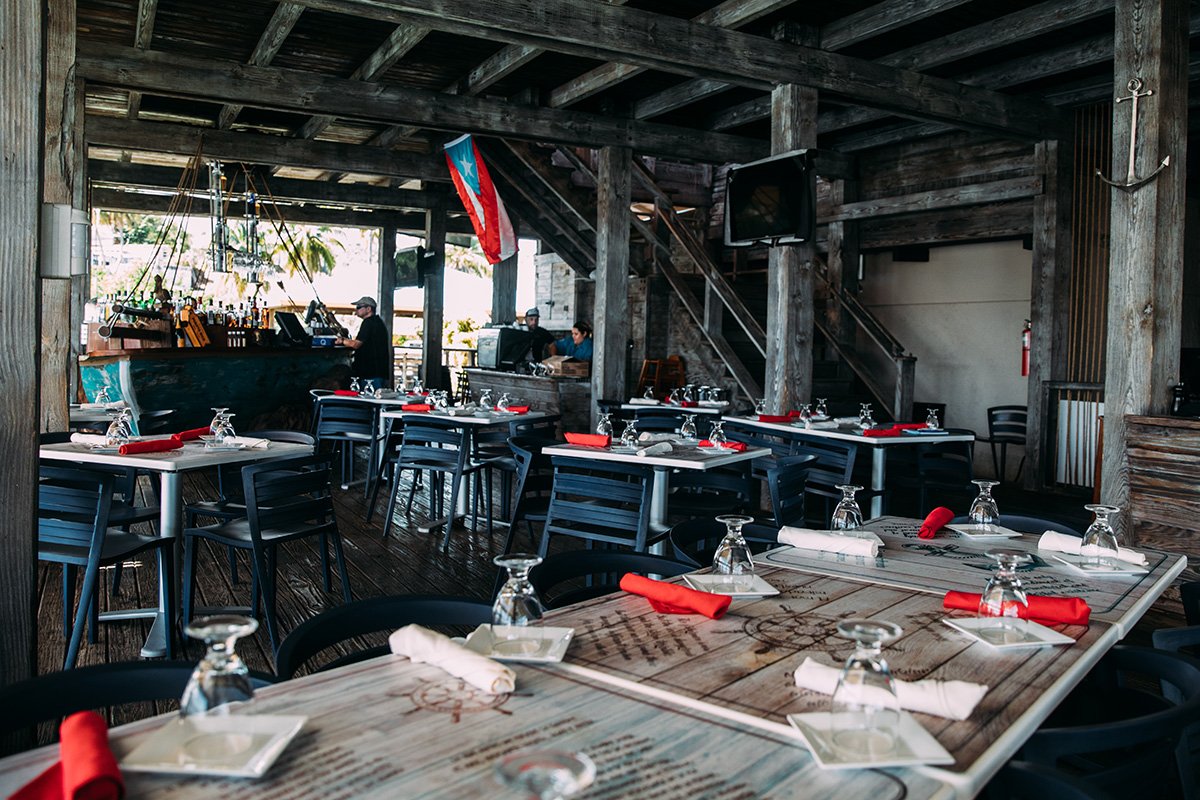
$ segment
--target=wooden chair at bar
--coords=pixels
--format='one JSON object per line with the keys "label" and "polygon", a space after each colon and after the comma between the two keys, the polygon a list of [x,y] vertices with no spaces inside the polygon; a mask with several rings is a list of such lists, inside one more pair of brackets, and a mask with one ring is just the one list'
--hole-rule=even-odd
{"label": "wooden chair at bar", "polygon": [[639,377],[635,396],[642,397],[648,385],[654,387],[655,395],[661,397],[666,397],[672,389],[682,387],[685,379],[682,359],[677,354],[665,359],[644,359]]}

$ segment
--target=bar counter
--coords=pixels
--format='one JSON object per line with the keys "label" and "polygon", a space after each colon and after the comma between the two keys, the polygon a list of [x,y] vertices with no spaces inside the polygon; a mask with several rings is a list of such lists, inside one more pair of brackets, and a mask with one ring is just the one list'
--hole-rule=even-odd
{"label": "bar counter", "polygon": [[589,378],[566,377],[543,377],[476,368],[466,369],[472,391],[476,398],[482,389],[491,389],[496,400],[502,391],[529,403],[536,409],[562,415],[561,430],[585,431],[591,428],[591,384]]}
{"label": "bar counter", "polygon": [[182,429],[207,424],[212,418],[212,406],[225,406],[235,413],[234,424],[239,429],[274,427],[305,428],[311,409],[310,388],[335,388],[347,382],[352,351],[347,348],[246,348],[222,349],[179,349],[163,348],[93,353],[80,359],[81,383],[90,402],[102,387],[108,387],[111,399],[123,398],[137,415],[152,410],[175,409],[170,425]]}

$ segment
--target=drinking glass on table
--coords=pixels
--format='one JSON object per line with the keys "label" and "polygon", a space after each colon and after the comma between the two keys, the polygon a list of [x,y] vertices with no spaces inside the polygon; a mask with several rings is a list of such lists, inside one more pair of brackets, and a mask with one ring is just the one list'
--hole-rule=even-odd
{"label": "drinking glass on table", "polygon": [[685,414],[683,421],[680,427],[679,433],[682,439],[691,442],[695,441],[698,437],[698,432],[696,424],[696,414]]}
{"label": "drinking glass on table", "polygon": [[636,448],[638,443],[638,433],[636,429],[636,420],[629,420],[625,423],[625,427],[621,435],[621,445],[625,447]]}
{"label": "drinking glass on table", "polygon": [[757,415],[763,415],[767,413],[766,406],[766,402],[765,398],[761,398],[755,401],[755,405],[754,410]]}
{"label": "drinking glass on table", "polygon": [[936,430],[940,429],[940,424],[937,412],[935,408],[929,408],[927,411],[927,416],[925,422],[926,428],[930,430]]}
{"label": "drinking glass on table", "polygon": [[485,389],[480,392],[479,402],[480,408],[484,410],[490,410],[493,408],[492,393],[490,389]]}
{"label": "drinking glass on table", "polygon": [[860,410],[859,425],[864,429],[868,429],[874,427],[875,423],[873,416],[872,408],[870,403],[860,403]]}
{"label": "drinking glass on table", "polygon": [[511,404],[512,400],[508,392],[503,392],[497,401],[496,406],[496,411],[506,412]]}
{"label": "drinking glass on table", "polygon": [[713,557],[713,573],[722,576],[722,584],[728,592],[741,592],[750,591],[755,567],[749,547],[742,534],[742,526],[754,521],[752,517],[737,515],[723,515],[715,517],[716,521],[723,523],[727,527],[726,535],[718,545]]}
{"label": "drinking glass on table", "polygon": [[712,424],[712,428],[709,434],[708,440],[712,448],[717,449],[726,449],[728,442],[727,438],[723,430],[723,420],[715,420]]}
{"label": "drinking glass on table", "polygon": [[495,762],[495,774],[500,783],[508,788],[525,792],[528,800],[567,800],[593,784],[596,776],[596,766],[584,753],[561,750],[531,748],[515,751]]}
{"label": "drinking glass on table", "polygon": [[643,396],[644,399],[655,400],[654,387],[653,385],[648,385],[645,389]]}
{"label": "drinking glass on table", "polygon": [[125,409],[107,409],[105,413],[109,416],[110,420],[106,429],[105,438],[105,446],[118,447],[130,440],[130,434],[124,418]]}
{"label": "drinking glass on table", "polygon": [[799,420],[803,427],[807,429],[811,428],[812,424],[812,417],[813,417],[811,404],[802,404],[799,413]]}
{"label": "drinking glass on table", "polygon": [[711,395],[711,388],[707,385],[701,385],[698,390],[698,400],[701,402],[709,402]]}
{"label": "drinking glass on table", "polygon": [[671,390],[668,396],[668,402],[677,405],[681,404],[682,400],[682,388],[676,388]]}
{"label": "drinking glass on table", "polygon": [[997,563],[997,571],[989,580],[981,596],[979,608],[979,617],[991,619],[992,623],[978,630],[978,635],[985,640],[995,644],[1014,643],[1024,641],[1026,635],[1016,622],[1022,609],[1027,608],[1028,600],[1016,569],[1032,560],[1027,552],[1010,549],[997,549],[985,554]]}
{"label": "drinking glass on table", "polygon": [[227,704],[250,701],[254,693],[246,665],[235,652],[236,641],[255,632],[259,623],[253,618],[237,615],[218,615],[198,618],[187,625],[185,631],[188,636],[204,641],[206,653],[193,672],[181,698],[179,715],[183,717],[209,713],[218,708],[224,713],[230,710]]}
{"label": "drinking glass on table", "polygon": [[350,391],[357,392],[361,392],[361,386],[358,376],[351,377],[350,387]]}
{"label": "drinking glass on table", "polygon": [[684,402],[691,403],[695,401],[695,388],[694,384],[686,384],[683,390],[682,399]]}
{"label": "drinking glass on table", "polygon": [[95,397],[95,402],[99,404],[106,404],[110,402],[109,390],[106,386],[99,389]]}
{"label": "drinking glass on table", "polygon": [[414,378],[412,390],[411,390],[413,394],[421,394],[425,391],[421,380],[419,376],[415,376]]}
{"label": "drinking glass on table", "polygon": [[613,434],[612,413],[601,413],[595,432],[599,435],[611,437]]}
{"label": "drinking glass on table", "polygon": [[210,434],[215,435],[224,414],[228,411],[228,407],[213,407],[210,409],[214,411],[214,416],[209,426],[209,430]]}
{"label": "drinking glass on table", "polygon": [[1000,516],[997,504],[991,493],[993,487],[999,485],[999,481],[989,480],[973,480],[972,483],[979,487],[979,493],[972,503],[968,515],[973,524],[982,525],[988,525],[997,524]]}
{"label": "drinking glass on table", "polygon": [[1120,512],[1120,507],[1098,504],[1089,504],[1084,507],[1096,517],[1083,536],[1080,551],[1086,565],[1095,569],[1114,569],[1119,565],[1118,544],[1115,532],[1109,520],[1110,516]]}
{"label": "drinking glass on table", "polygon": [[220,445],[228,443],[230,440],[236,437],[236,433],[232,424],[231,418],[236,415],[225,411],[221,416],[216,429],[213,435],[213,444]]}
{"label": "drinking glass on table", "polygon": [[530,570],[542,562],[542,558],[534,554],[522,553],[512,553],[494,557],[493,563],[507,570],[507,580],[498,593],[493,606],[492,619],[493,651],[500,655],[533,655],[543,647],[540,632],[537,628],[543,615],[542,605],[528,576]]}
{"label": "drinking glass on table", "polygon": [[817,417],[823,419],[828,417],[827,404],[827,398],[816,398],[816,404],[815,413]]}
{"label": "drinking glass on table", "polygon": [[835,488],[842,490],[843,495],[834,510],[832,515],[830,528],[833,532],[854,530],[862,527],[863,521],[861,509],[855,498],[856,492],[861,490],[862,486],[850,485],[840,485]]}
{"label": "drinking glass on table", "polygon": [[893,752],[897,743],[900,709],[888,663],[882,654],[882,645],[900,636],[902,632],[896,624],[878,620],[845,620],[837,626],[838,634],[854,641],[855,651],[846,662],[831,700],[830,737],[835,748],[851,758],[878,758]]}

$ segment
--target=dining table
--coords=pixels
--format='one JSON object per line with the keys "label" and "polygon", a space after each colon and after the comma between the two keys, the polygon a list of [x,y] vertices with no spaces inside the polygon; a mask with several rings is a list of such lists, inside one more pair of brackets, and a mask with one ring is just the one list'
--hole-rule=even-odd
{"label": "dining table", "polygon": [[[282,442],[269,442],[266,447],[235,449],[217,449],[206,447],[204,441],[188,441],[180,448],[162,452],[123,455],[110,448],[100,451],[84,443],[70,442],[40,445],[39,458],[43,460],[89,465],[129,467],[159,475],[159,512],[158,535],[171,538],[180,536],[183,526],[182,476],[187,472],[236,464],[245,464],[312,453],[310,445]],[[166,633],[169,629],[164,618],[167,591],[177,592],[177,587],[168,587],[160,580],[158,607],[151,609],[134,609],[109,612],[101,615],[102,619],[154,618],[154,622],[140,653],[144,658],[162,657],[166,652]],[[169,436],[142,437],[142,441],[171,438]]]}
{"label": "dining table", "polygon": [[[757,556],[757,573],[776,594],[734,598],[723,617],[659,613],[642,597],[620,591],[548,613],[544,624],[575,630],[562,661],[508,664],[517,676],[514,691],[488,694],[435,667],[390,654],[260,689],[253,701],[229,711],[236,715],[301,715],[307,718],[299,734],[265,776],[257,780],[126,772],[127,796],[179,800],[218,796],[232,800],[263,797],[463,798],[506,797],[494,777],[497,760],[520,749],[553,749],[587,753],[597,766],[596,785],[577,796],[594,800],[639,800],[834,798],[844,800],[971,798],[979,792],[1054,708],[1148,608],[1184,567],[1185,557],[1146,549],[1147,571],[1079,582],[1071,569],[1037,548],[1037,537],[1025,535],[1002,542],[1040,557],[1021,574],[1038,590],[1080,595],[1094,610],[1088,625],[1055,625],[1067,645],[999,650],[945,624],[974,615],[942,608],[947,589],[983,587],[991,544],[944,530],[930,541],[917,538],[921,520],[887,517],[866,522],[884,543],[877,556],[834,555],[782,545]],[[898,680],[962,680],[986,685],[986,694],[961,721],[915,712],[911,717],[949,753],[952,763],[935,766],[821,768],[788,716],[829,710],[830,695],[797,687],[792,675],[806,659],[837,667],[854,647],[836,631],[839,623],[858,618],[884,619],[901,627],[899,637],[885,645],[884,655]],[[0,790],[8,794],[46,768],[59,754],[52,745],[0,760]],[[121,726],[109,734],[118,759],[173,722],[169,714]]]}

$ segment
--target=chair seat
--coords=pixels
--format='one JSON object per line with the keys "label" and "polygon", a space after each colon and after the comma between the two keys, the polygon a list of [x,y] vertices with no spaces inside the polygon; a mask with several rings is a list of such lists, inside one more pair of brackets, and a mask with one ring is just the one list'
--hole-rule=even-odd
{"label": "chair seat", "polygon": [[[218,525],[185,529],[184,536],[195,536],[238,547],[249,548],[251,544],[250,522],[243,517]],[[276,528],[261,531],[263,542],[274,543],[298,537],[320,533],[322,528],[334,529],[331,523],[300,522]]]}
{"label": "chair seat", "polygon": [[109,516],[109,523],[118,527],[128,524],[157,520],[161,514],[158,506],[136,506],[120,500],[113,500]]}
{"label": "chair seat", "polygon": [[[100,558],[101,562],[109,562],[125,558],[147,549],[166,546],[173,546],[172,540],[159,537],[130,533],[110,527],[106,532]],[[39,543],[38,552],[38,559],[60,563],[86,564],[88,559],[89,548],[85,546],[78,546],[59,544]]]}
{"label": "chair seat", "polygon": [[185,507],[185,513],[192,515],[214,517],[222,519],[232,519],[245,516],[246,512],[245,504],[228,500],[215,500],[193,503]]}

